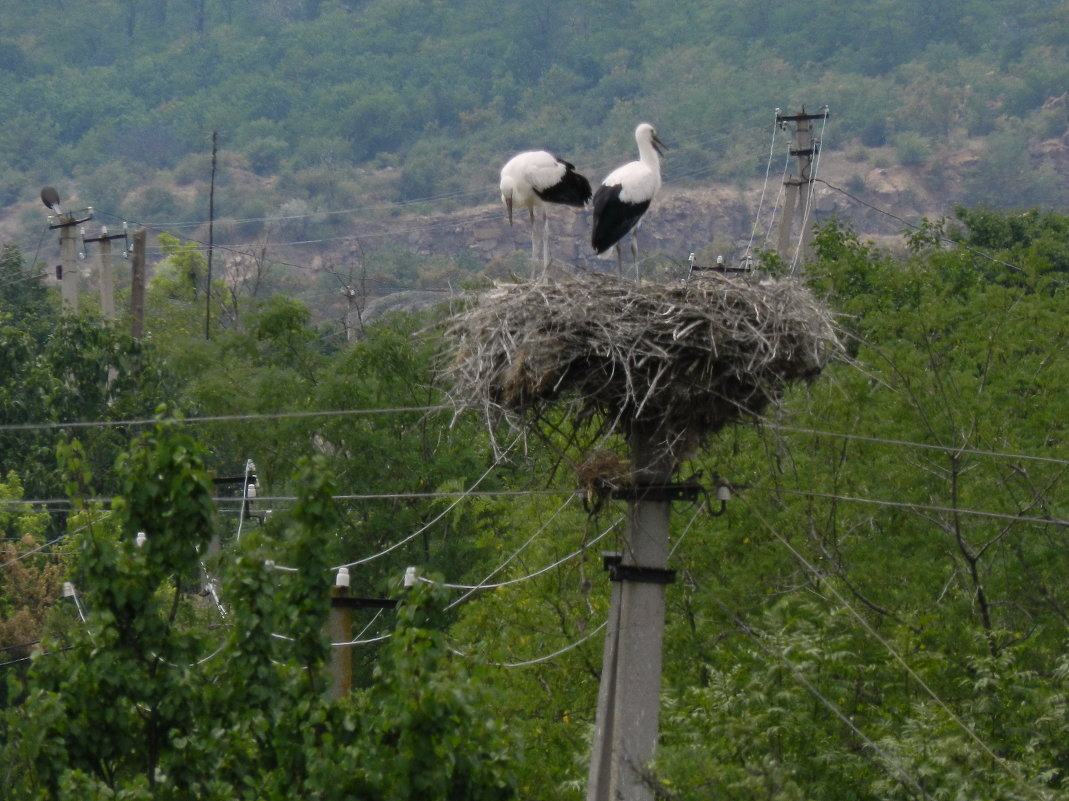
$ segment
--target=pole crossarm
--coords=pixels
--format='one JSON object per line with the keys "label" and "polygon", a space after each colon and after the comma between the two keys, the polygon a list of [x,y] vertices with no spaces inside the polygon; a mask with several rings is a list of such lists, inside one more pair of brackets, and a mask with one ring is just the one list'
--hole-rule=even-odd
{"label": "pole crossarm", "polygon": [[708,490],[695,482],[685,482],[681,483],[668,483],[636,484],[617,488],[612,491],[612,497],[617,500],[666,502],[677,501],[697,502],[701,497],[708,494]]}
{"label": "pole crossarm", "polygon": [[89,243],[96,242],[112,241],[118,239],[128,239],[128,234],[125,232],[122,233],[112,234],[103,234],[93,237],[83,237],[83,242]]}
{"label": "pole crossarm", "polygon": [[344,596],[335,596],[331,598],[331,608],[363,609],[393,609],[398,605],[398,601],[394,599],[378,598],[364,598]]}
{"label": "pole crossarm", "polygon": [[50,230],[65,228],[87,222],[93,218],[93,208],[89,207],[81,211],[54,217],[50,215],[49,217],[50,221],[55,219],[55,222],[50,222],[48,226]]}
{"label": "pole crossarm", "polygon": [[676,571],[672,569],[625,564],[622,561],[623,555],[619,552],[608,552],[603,554],[603,564],[609,575],[609,579],[616,582],[625,581],[655,584],[670,584],[675,582],[676,576]]}

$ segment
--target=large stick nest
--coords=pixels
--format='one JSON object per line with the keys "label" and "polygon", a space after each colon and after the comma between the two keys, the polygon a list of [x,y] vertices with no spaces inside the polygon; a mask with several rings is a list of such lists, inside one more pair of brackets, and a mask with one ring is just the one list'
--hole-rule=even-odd
{"label": "large stick nest", "polygon": [[795,279],[759,281],[713,274],[674,284],[641,284],[601,273],[585,273],[563,282],[498,284],[446,323],[451,358],[441,377],[451,384],[453,401],[462,407],[480,407],[490,418],[508,414],[536,420],[552,404],[569,403],[580,416],[600,415],[627,434],[637,425],[654,426],[668,437],[693,444],[736,420],[760,415],[790,382],[813,380],[839,348],[831,313]]}

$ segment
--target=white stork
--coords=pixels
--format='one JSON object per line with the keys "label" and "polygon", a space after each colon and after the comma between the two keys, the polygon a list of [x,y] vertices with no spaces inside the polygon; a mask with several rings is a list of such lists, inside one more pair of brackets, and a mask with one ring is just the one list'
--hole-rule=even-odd
{"label": "white stork", "polygon": [[574,165],[543,150],[522,152],[510,159],[501,170],[500,185],[501,196],[507,210],[510,226],[512,222],[513,208],[526,207],[529,211],[531,226],[532,262],[537,260],[537,230],[535,224],[535,206],[541,207],[543,212],[542,243],[543,279],[548,267],[548,211],[547,204],[554,203],[582,208],[590,200],[592,192],[589,181],[575,170]]}
{"label": "white stork", "polygon": [[622,256],[619,243],[628,232],[632,230],[631,249],[635,261],[636,279],[638,275],[637,245],[635,238],[640,220],[661,186],[660,157],[664,146],[652,125],[641,122],[634,131],[640,158],[616,168],[604,180],[593,196],[593,217],[592,246],[599,255],[616,245],[618,270],[622,276]]}
{"label": "white stork", "polygon": [[51,186],[46,186],[42,188],[40,195],[43,204],[57,216],[63,216],[61,205],[60,197],[57,190]]}

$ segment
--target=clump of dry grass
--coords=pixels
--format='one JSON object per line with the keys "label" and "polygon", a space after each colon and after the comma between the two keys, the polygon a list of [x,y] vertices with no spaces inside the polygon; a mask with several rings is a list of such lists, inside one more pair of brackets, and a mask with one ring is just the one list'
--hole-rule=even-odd
{"label": "clump of dry grass", "polygon": [[626,435],[637,426],[654,427],[670,440],[690,447],[733,421],[760,415],[790,382],[813,380],[839,348],[831,313],[800,282],[790,279],[761,281],[715,274],[667,285],[640,283],[601,273],[585,273],[557,283],[503,283],[479,295],[474,303],[448,320],[449,359],[440,377],[449,384],[452,400],[460,407],[478,407],[491,419],[503,415],[527,421],[538,419],[550,406],[565,403],[582,418],[597,415]]}

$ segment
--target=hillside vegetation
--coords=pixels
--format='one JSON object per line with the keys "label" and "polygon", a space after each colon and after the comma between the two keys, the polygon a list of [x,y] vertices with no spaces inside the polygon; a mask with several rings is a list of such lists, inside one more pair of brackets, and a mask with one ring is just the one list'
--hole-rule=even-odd
{"label": "hillside vegetation", "polygon": [[[165,0],[149,4],[118,0],[51,6],[0,1],[0,206],[8,209],[7,235],[28,246],[42,219],[34,199],[42,183],[56,184],[69,202],[94,206],[102,222],[114,217],[154,223],[206,220],[211,132],[219,131],[222,150],[216,214],[244,222],[234,234],[246,241],[280,226],[264,218],[300,219],[305,239],[343,234],[356,216],[447,210],[493,200],[497,165],[518,148],[545,147],[559,151],[597,176],[633,152],[631,132],[640,118],[653,121],[673,148],[666,169],[669,186],[745,183],[763,175],[774,108],[830,106],[833,117],[827,145],[840,149],[890,147],[897,163],[922,166],[927,187],[972,205],[1060,205],[1067,199],[1058,139],[1067,129],[1065,9],[1046,2],[885,0],[854,7],[830,0],[801,4],[685,0],[667,5],[646,0],[545,0],[533,3],[413,0],[272,0]],[[960,170],[948,170],[948,155],[978,137],[985,139],[984,155]]]}

